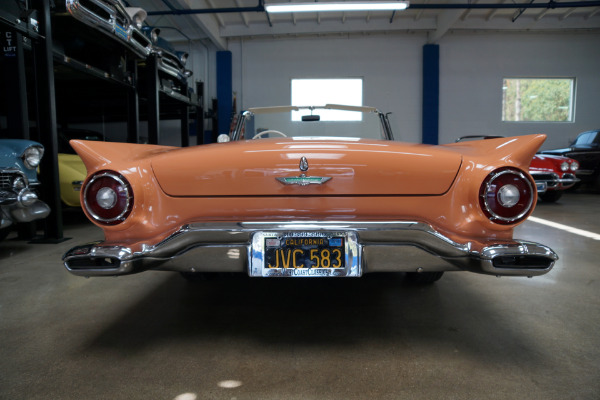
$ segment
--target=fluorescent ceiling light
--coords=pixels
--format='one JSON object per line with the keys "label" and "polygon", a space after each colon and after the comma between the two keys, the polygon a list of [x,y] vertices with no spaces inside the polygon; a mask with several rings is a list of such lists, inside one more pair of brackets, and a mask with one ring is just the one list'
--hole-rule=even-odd
{"label": "fluorescent ceiling light", "polygon": [[349,1],[347,2],[318,2],[296,3],[291,3],[265,4],[265,10],[270,13],[310,12],[348,11],[386,11],[405,10],[409,5],[409,1]]}

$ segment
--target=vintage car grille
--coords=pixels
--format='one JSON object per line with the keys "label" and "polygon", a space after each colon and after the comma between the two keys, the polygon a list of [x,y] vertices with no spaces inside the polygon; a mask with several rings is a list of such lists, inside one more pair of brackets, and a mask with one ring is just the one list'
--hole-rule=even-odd
{"label": "vintage car grille", "polygon": [[109,23],[112,19],[112,14],[109,12],[104,8],[97,4],[97,2],[93,0],[79,0],[79,4],[83,7],[87,9],[94,14],[99,18]]}
{"label": "vintage car grille", "polygon": [[148,49],[148,53],[150,50],[151,43],[150,41],[147,37],[138,31],[137,30],[133,30],[131,36],[131,41],[142,49]]}
{"label": "vintage car grille", "polygon": [[558,181],[560,178],[557,174],[553,173],[533,173],[532,176],[536,182],[545,182],[547,185],[547,187],[555,187],[558,185]]}
{"label": "vintage car grille", "polygon": [[178,69],[178,65],[176,61],[172,58],[167,55],[168,56],[163,56],[163,62],[169,66],[173,68]]}
{"label": "vintage car grille", "polygon": [[167,52],[163,52],[162,57],[160,57],[160,63],[163,71],[175,77],[182,71],[182,68],[177,57]]}
{"label": "vintage car grille", "polygon": [[129,24],[127,18],[119,13],[117,13],[115,17],[117,23],[121,26],[127,28]]}
{"label": "vintage car grille", "polygon": [[8,171],[0,171],[0,189],[8,190],[13,188],[13,184],[16,178],[22,176],[21,174],[15,171],[16,172]]}
{"label": "vintage car grille", "polygon": [[8,189],[12,187],[12,185],[11,176],[7,174],[1,173],[0,176],[0,189]]}

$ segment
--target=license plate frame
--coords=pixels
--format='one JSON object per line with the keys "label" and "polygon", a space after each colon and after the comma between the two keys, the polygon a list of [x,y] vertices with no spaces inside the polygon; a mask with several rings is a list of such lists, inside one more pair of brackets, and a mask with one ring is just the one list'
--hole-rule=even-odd
{"label": "license plate frame", "polygon": [[[357,234],[351,231],[284,231],[274,232],[258,232],[252,235],[249,275],[255,277],[360,277],[362,273],[360,259],[361,252]],[[285,251],[301,250],[305,252],[316,248],[321,250],[329,248],[333,249],[337,247],[328,245],[331,239],[334,244],[341,239],[342,243],[343,257],[343,267],[323,267],[315,268],[300,261],[296,262],[296,268],[294,268],[294,260],[290,260],[291,254],[287,253],[287,267],[283,267],[284,262],[279,264],[280,268],[276,268],[268,262],[273,260],[272,251],[278,249]],[[322,238],[327,244],[307,244],[308,238],[320,243]],[[306,257],[306,252],[302,255],[293,254],[293,257]],[[330,260],[330,265],[336,265],[337,260]],[[274,244],[278,241],[279,245]]]}

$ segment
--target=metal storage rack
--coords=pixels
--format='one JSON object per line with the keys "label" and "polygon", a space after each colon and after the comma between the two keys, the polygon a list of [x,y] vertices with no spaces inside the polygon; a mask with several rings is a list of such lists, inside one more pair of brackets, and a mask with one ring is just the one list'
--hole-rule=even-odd
{"label": "metal storage rack", "polygon": [[[142,88],[137,84],[139,57],[128,54],[123,76],[119,76],[89,63],[70,56],[53,43],[51,10],[49,0],[33,0],[29,10],[10,9],[10,2],[0,6],[0,29],[3,40],[9,37],[14,50],[7,59],[5,50],[2,61],[3,85],[0,115],[5,115],[8,128],[14,137],[38,140],[45,148],[45,155],[40,166],[42,173],[41,198],[51,207],[52,212],[43,222],[44,235],[39,241],[56,242],[64,241],[62,206],[60,199],[58,168],[58,122],[64,126],[70,123],[91,122],[98,117],[99,104],[103,119],[122,121],[127,124],[127,142],[140,143],[139,125],[141,120],[148,120],[148,144],[159,144],[159,124],[162,119],[179,119],[181,123],[181,146],[189,146],[189,129],[191,117],[196,120],[198,144],[202,143],[203,114],[201,96],[194,95],[186,96],[161,87],[154,54],[145,59],[144,78],[146,84]],[[22,236],[33,235],[35,229],[31,228]],[[30,128],[30,121],[35,121],[35,129]]]}

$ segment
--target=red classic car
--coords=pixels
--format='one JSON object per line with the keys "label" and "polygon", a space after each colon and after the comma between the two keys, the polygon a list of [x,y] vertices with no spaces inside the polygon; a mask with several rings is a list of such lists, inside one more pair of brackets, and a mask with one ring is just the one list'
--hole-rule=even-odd
{"label": "red classic car", "polygon": [[579,180],[575,174],[580,164],[575,160],[567,157],[543,154],[536,154],[533,158],[529,170],[536,183],[539,198],[546,202],[556,202],[562,195],[565,189],[573,187]]}
{"label": "red classic car", "polygon": [[374,108],[329,105],[322,107],[282,107],[252,108],[242,113],[232,134],[220,137],[221,143],[184,148],[165,146],[73,140],[71,144],[84,161],[88,174],[81,191],[81,202],[88,219],[104,230],[106,240],[74,247],[62,257],[67,270],[80,276],[124,275],[151,269],[178,271],[189,277],[208,272],[244,272],[253,277],[359,277],[366,273],[398,271],[421,283],[433,283],[446,271],[470,271],[489,275],[536,276],[550,271],[558,257],[550,248],[541,244],[513,238],[513,229],[530,215],[537,201],[535,182],[527,170],[545,135],[536,135],[465,142],[435,146],[394,141],[387,116]]}

